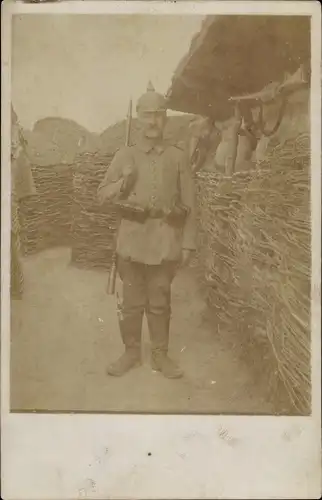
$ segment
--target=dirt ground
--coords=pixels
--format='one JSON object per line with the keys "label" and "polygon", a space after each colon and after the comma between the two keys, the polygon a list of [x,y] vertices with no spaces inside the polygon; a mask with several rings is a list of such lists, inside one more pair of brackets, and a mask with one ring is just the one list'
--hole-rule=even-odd
{"label": "dirt ground", "polygon": [[146,324],[144,328],[143,354],[144,364],[121,378],[108,377],[105,372],[106,365],[122,353],[122,345],[118,330],[115,299],[107,295],[105,290],[107,277],[106,272],[83,270],[70,266],[70,250],[59,247],[25,259],[26,292],[23,301],[12,302],[11,363],[11,406],[13,410],[150,412],[236,414],[271,414],[275,411],[265,392],[265,388],[259,384],[245,364],[240,362],[238,348],[232,348],[224,332],[220,331],[216,323],[206,318],[206,306],[200,294],[193,269],[182,270],[176,277],[173,287],[173,318],[171,328],[171,355],[180,363],[185,373],[184,378],[177,380],[165,380],[161,374],[152,371],[149,364],[149,342]]}

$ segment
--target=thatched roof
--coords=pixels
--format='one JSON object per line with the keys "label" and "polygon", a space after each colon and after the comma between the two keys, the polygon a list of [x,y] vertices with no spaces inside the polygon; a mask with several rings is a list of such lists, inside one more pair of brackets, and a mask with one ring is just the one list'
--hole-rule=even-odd
{"label": "thatched roof", "polygon": [[310,18],[302,16],[265,16],[257,15],[229,16],[208,16],[203,24],[199,33],[193,38],[189,52],[180,63],[175,72],[170,89],[167,94],[169,109],[173,110],[210,116],[219,121],[225,120],[231,116],[233,104],[227,100],[231,97],[259,91],[270,82],[283,80],[285,71],[292,73],[303,63],[308,71],[310,63]]}
{"label": "thatched roof", "polygon": [[90,132],[73,120],[57,117],[47,117],[36,122],[32,131],[25,130],[24,134],[27,141],[27,153],[32,164],[40,166],[50,166],[63,163],[68,164],[72,163],[79,152],[84,151],[96,151],[99,141],[99,136]]}
{"label": "thatched roof", "polygon": [[29,131],[25,130],[24,135],[26,139],[26,148],[29,160],[33,165],[38,166],[45,166],[56,165],[64,162],[65,153],[52,141],[44,134],[39,133],[41,132]]}

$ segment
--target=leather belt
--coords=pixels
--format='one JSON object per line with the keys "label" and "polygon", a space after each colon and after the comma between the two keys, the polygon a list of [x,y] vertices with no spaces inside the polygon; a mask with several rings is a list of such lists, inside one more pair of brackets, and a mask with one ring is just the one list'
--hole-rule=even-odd
{"label": "leather belt", "polygon": [[119,206],[119,212],[122,219],[134,221],[138,222],[143,223],[148,219],[164,219],[169,225],[174,226],[182,226],[187,215],[189,211],[186,207],[177,207],[174,209],[168,211],[156,208],[143,209],[141,208],[128,206],[122,205],[124,206]]}
{"label": "leather belt", "polygon": [[127,210],[121,211],[121,216],[123,219],[135,221],[140,222],[144,222],[148,219],[162,219],[165,217],[165,213],[161,210],[157,209],[148,209],[150,210],[138,211],[125,211]]}

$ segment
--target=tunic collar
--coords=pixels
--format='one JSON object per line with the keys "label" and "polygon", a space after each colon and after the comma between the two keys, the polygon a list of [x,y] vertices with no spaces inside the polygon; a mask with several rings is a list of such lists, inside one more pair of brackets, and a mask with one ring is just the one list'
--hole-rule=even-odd
{"label": "tunic collar", "polygon": [[143,138],[142,138],[137,142],[137,147],[142,151],[146,153],[153,151],[160,155],[165,151],[166,145],[163,141],[155,145],[149,141]]}

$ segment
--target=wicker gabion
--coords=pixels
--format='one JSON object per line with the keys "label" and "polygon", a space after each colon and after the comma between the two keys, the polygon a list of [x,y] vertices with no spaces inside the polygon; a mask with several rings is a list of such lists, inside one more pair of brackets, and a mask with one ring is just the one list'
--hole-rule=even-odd
{"label": "wicker gabion", "polygon": [[114,155],[88,154],[81,155],[76,161],[73,178],[72,224],[72,255],[71,260],[72,264],[82,267],[91,268],[109,268],[111,264],[115,243],[115,234],[117,221],[115,211],[112,206],[99,206],[97,198],[97,189]]}
{"label": "wicker gabion", "polygon": [[69,246],[71,243],[71,215],[70,215],[72,192],[72,166],[64,164],[49,166],[33,166],[32,171],[37,190],[37,196],[22,201],[20,208],[21,234],[23,254],[27,255],[41,251],[54,246]]}
{"label": "wicker gabion", "polygon": [[309,135],[302,135],[294,141],[290,141],[273,149],[265,162],[252,171],[245,173],[237,173],[229,179],[202,172],[197,176],[200,227],[199,264],[202,268],[209,303],[216,312],[218,318],[226,327],[235,329],[244,345],[254,342],[266,344],[270,349],[274,363],[270,372],[277,372],[286,389],[296,413],[306,414],[310,412],[310,265],[310,178],[309,174],[310,156]]}

